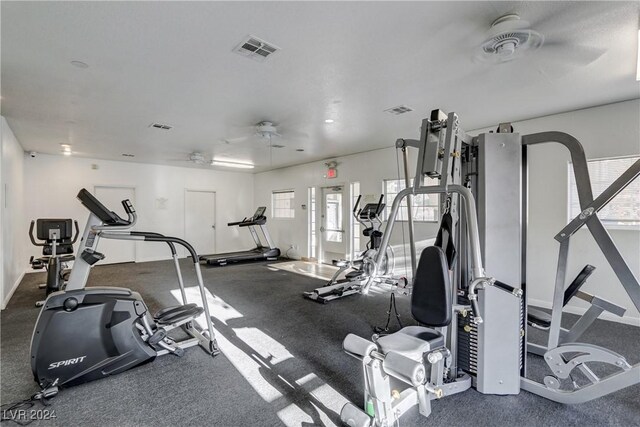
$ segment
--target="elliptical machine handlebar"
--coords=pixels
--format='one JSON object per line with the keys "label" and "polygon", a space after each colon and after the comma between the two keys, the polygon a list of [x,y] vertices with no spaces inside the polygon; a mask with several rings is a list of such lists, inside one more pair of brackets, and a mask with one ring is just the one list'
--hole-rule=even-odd
{"label": "elliptical machine handlebar", "polygon": [[356,215],[356,210],[359,213],[358,207],[360,203],[362,196],[363,195],[359,195],[353,209],[352,213],[355,215]]}

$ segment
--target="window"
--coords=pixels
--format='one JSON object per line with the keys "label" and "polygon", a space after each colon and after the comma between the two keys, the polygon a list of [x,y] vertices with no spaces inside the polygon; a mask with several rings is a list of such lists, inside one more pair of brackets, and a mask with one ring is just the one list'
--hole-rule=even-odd
{"label": "window", "polygon": [[308,252],[311,259],[316,257],[317,238],[316,235],[316,191],[315,187],[309,187],[308,190],[309,218],[308,222],[309,226],[309,234],[308,238],[309,244]]}
{"label": "window", "polygon": [[[599,211],[598,216],[604,225],[623,228],[640,226],[640,180],[636,179]],[[591,160],[587,162],[593,193],[594,199],[599,195],[640,157],[636,156],[623,158]],[[569,212],[569,222],[581,212],[572,165],[569,162]]]}
{"label": "window", "polygon": [[286,190],[282,191],[274,191],[272,194],[272,218],[294,218],[295,216],[294,200],[295,196],[295,192],[292,190]]}
{"label": "window", "polygon": [[[412,203],[413,217],[414,221],[425,222],[439,222],[439,194],[422,194],[413,196]],[[388,219],[393,201],[399,192],[405,189],[405,179],[393,179],[391,180],[384,180],[384,190],[386,207],[385,210],[385,217]],[[407,221],[407,197],[402,202],[397,216],[396,221]],[[439,180],[427,177],[425,180],[425,185],[437,185]],[[410,183],[413,185],[413,178]]]}
{"label": "window", "polygon": [[[351,253],[352,259],[357,259],[361,251],[360,246],[361,230],[360,223],[356,221],[356,220],[352,214],[350,218],[351,232]],[[352,182],[350,185],[350,195],[351,197],[350,212],[352,212],[355,206],[357,199],[360,194],[360,182]],[[363,205],[360,205],[361,208]]]}

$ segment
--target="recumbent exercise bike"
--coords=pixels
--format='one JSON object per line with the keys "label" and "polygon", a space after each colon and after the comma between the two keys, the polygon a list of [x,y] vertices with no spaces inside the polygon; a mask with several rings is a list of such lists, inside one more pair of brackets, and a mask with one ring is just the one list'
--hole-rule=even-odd
{"label": "recumbent exercise bike", "polygon": [[[38,286],[46,291],[46,296],[54,292],[64,289],[67,280],[70,272],[67,268],[67,264],[75,259],[73,252],[73,245],[77,240],[79,234],[79,230],[77,221],[73,221],[75,228],[75,235],[72,235],[72,219],[38,219],[30,222],[29,236],[33,246],[42,247],[42,256],[37,258],[32,255],[29,262],[33,270],[38,270],[46,269],[47,274],[47,282]],[[44,300],[35,302],[35,307],[42,307]],[[32,234],[36,225],[36,237]],[[42,242],[38,243],[36,239]]]}

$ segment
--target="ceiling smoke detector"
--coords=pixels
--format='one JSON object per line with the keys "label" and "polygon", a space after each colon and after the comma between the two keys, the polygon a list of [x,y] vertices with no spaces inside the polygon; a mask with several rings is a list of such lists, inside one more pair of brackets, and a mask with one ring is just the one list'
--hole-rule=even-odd
{"label": "ceiling smoke detector", "polygon": [[264,62],[269,57],[281,48],[254,36],[250,35],[239,43],[233,50],[235,52],[241,55],[259,62]]}
{"label": "ceiling smoke detector", "polygon": [[399,115],[407,113],[413,111],[413,109],[412,108],[405,105],[401,105],[399,106],[393,107],[385,110],[383,111],[395,115]]}
{"label": "ceiling smoke detector", "polygon": [[159,123],[153,123],[148,127],[164,130],[169,130],[173,128],[173,126],[165,124]]}
{"label": "ceiling smoke detector", "polygon": [[539,48],[544,44],[544,37],[536,31],[530,28],[529,22],[523,20],[516,14],[509,14],[496,19],[492,24],[484,40],[481,44],[478,59],[485,62],[500,63],[511,61]]}

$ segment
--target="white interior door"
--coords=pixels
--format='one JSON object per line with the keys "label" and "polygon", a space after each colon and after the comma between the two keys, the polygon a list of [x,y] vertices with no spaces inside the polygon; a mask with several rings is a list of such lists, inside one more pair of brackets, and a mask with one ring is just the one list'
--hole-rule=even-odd
{"label": "white interior door", "polygon": [[345,221],[347,220],[346,209],[348,205],[348,201],[345,196],[343,186],[336,186],[322,189],[321,216],[321,225],[320,229],[322,249],[322,262],[329,263],[333,259],[341,259],[346,257],[347,247],[347,238],[345,230]]}
{"label": "white interior door", "polygon": [[[125,199],[130,199],[135,208],[135,189],[128,187],[95,186],[94,194],[98,200],[110,210],[115,212],[121,217],[126,219],[127,215],[122,205],[121,201]],[[105,259],[100,264],[109,264],[131,262],[135,262],[136,247],[134,241],[103,239],[99,242],[97,250],[105,255]]]}
{"label": "white interior door", "polygon": [[190,190],[185,190],[185,240],[191,244],[199,255],[203,255],[216,253],[215,226],[215,192]]}

